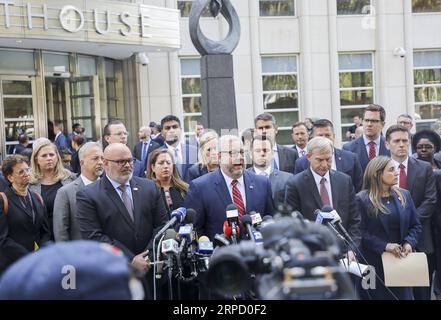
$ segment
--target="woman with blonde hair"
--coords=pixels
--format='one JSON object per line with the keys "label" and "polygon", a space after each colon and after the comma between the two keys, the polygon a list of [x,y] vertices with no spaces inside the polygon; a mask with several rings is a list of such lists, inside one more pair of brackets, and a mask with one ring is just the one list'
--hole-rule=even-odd
{"label": "woman with blonde hair", "polygon": [[200,145],[199,152],[198,156],[199,162],[191,166],[188,171],[188,180],[191,181],[205,174],[213,171],[219,168],[218,159],[217,149],[218,139],[218,134],[214,131],[207,131],[200,137]]}
{"label": "woman with blonde hair", "polygon": [[43,138],[35,140],[31,160],[31,164],[32,170],[29,189],[34,192],[41,194],[47,209],[48,218],[52,240],[53,240],[53,210],[54,202],[58,189],[76,179],[76,175],[64,168],[60,155],[55,145],[48,139]]}
{"label": "woman with blonde hair", "polygon": [[188,184],[183,181],[180,177],[177,169],[174,163],[175,163],[172,153],[167,149],[156,149],[150,154],[148,162],[146,177],[156,182],[156,184],[160,189],[164,203],[170,218],[170,213],[174,210],[182,206],[188,190]]}
{"label": "woman with blonde hair", "polygon": [[394,255],[397,259],[405,257],[415,249],[419,235],[422,231],[418,215],[410,194],[407,190],[398,188],[398,171],[390,157],[379,156],[369,162],[364,175],[363,190],[356,197],[357,205],[361,215],[361,230],[362,234],[361,249],[367,263],[375,268],[376,274],[381,280],[376,279],[376,289],[361,289],[361,296],[366,299],[413,299],[412,288],[408,287],[385,287],[384,282],[384,276],[382,260],[382,253],[388,252]]}

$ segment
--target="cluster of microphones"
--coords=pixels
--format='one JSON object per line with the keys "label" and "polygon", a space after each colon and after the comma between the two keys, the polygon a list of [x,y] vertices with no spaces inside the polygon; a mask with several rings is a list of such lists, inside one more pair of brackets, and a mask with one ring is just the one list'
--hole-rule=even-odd
{"label": "cluster of microphones", "polygon": [[[241,216],[236,205],[231,204],[226,207],[226,219],[223,225],[223,233],[214,235],[212,241],[206,236],[198,236],[193,226],[197,213],[192,209],[180,208],[172,211],[170,221],[155,235],[153,253],[154,300],[157,298],[156,281],[167,275],[169,299],[180,299],[179,283],[198,283],[199,276],[208,276],[208,284],[215,291],[227,296],[229,292],[233,294],[250,290],[252,281],[263,279],[268,283],[279,282],[283,279],[289,279],[293,268],[304,268],[304,277],[317,273],[317,267],[335,268],[334,263],[347,248],[353,249],[353,242],[342,224],[339,214],[328,205],[321,210],[316,210],[316,223],[305,220],[299,212],[282,212],[273,217],[267,215],[262,217],[260,213],[252,212]],[[302,282],[303,290],[318,290],[310,284],[315,283],[321,288],[326,288],[322,278]],[[223,280],[226,269],[237,275],[237,280],[227,285],[229,274]],[[317,252],[327,252],[330,259],[316,258]],[[173,281],[178,281],[178,295],[173,295]],[[299,287],[299,276],[295,285]],[[333,283],[329,288],[337,286]],[[239,287],[227,287],[230,285]],[[265,276],[255,276],[260,274]]]}

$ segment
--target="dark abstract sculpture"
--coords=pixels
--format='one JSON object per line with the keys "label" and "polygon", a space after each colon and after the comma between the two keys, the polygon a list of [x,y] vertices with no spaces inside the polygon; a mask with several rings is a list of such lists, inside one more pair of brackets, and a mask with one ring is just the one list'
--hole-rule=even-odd
{"label": "dark abstract sculpture", "polygon": [[[239,18],[234,8],[231,4],[229,0],[197,0],[193,2],[189,18],[189,23],[190,35],[193,43],[198,51],[202,56],[210,54],[231,54],[239,42],[240,34],[240,25]],[[213,17],[217,17],[220,12],[229,24],[230,29],[228,34],[224,40],[220,41],[214,41],[207,38],[201,31],[199,23],[203,12],[208,5]]]}
{"label": "dark abstract sculpture", "polygon": [[[233,62],[231,53],[236,47],[240,38],[240,24],[238,15],[229,0],[195,0],[193,2],[189,18],[189,26],[191,39],[195,47],[201,55],[201,87],[202,117],[204,126],[213,129],[222,134],[222,129],[237,129],[237,117],[233,73]],[[200,28],[200,19],[204,10],[208,6],[212,16],[216,17],[221,13],[229,24],[229,32],[225,39],[218,41],[211,40],[204,36]]]}

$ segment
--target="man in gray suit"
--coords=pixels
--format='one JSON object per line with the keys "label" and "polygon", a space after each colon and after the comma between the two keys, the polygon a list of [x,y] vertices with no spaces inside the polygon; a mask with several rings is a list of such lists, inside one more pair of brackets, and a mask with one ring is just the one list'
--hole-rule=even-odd
{"label": "man in gray suit", "polygon": [[274,144],[273,149],[274,152],[273,157],[273,162],[272,167],[278,170],[294,174],[295,170],[295,162],[299,156],[296,150],[282,145],[276,144],[276,137],[278,130],[277,124],[275,119],[273,115],[269,113],[264,113],[257,116],[254,121],[255,125],[255,134],[262,135],[266,136],[272,140]]}
{"label": "man in gray suit", "polygon": [[273,142],[266,136],[259,135],[253,138],[252,145],[253,167],[249,168],[248,170],[258,175],[261,175],[269,178],[271,184],[272,196],[276,208],[284,202],[285,189],[288,181],[293,175],[289,173],[278,170],[272,167],[273,161]]}
{"label": "man in gray suit", "polygon": [[76,193],[85,186],[97,180],[103,173],[103,160],[104,160],[102,148],[97,142],[88,142],[79,149],[79,156],[81,171],[80,176],[74,181],[58,190],[54,204],[54,214],[53,218],[54,224],[54,235],[55,241],[65,241],[82,239],[80,230],[75,216],[76,206]]}

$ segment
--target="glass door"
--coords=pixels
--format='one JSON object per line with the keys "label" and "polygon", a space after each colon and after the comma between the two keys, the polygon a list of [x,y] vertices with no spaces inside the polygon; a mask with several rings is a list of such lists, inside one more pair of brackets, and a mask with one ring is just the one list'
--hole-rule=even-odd
{"label": "glass door", "polygon": [[75,77],[70,79],[70,91],[71,113],[71,119],[72,123],[80,123],[85,129],[85,133],[87,140],[97,141],[101,136],[101,119],[98,75],[93,76]]}
{"label": "glass door", "polygon": [[0,76],[0,120],[4,125],[5,130],[0,132],[1,150],[0,158],[2,161],[6,154],[11,154],[18,143],[18,138],[20,134],[26,134],[31,142],[35,139],[35,121],[34,116],[36,113],[35,78],[26,76]]}

